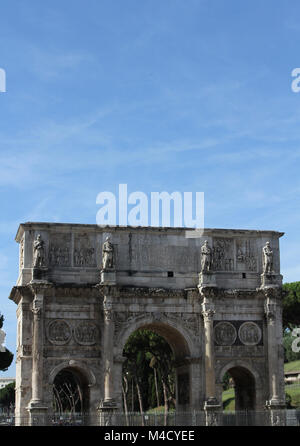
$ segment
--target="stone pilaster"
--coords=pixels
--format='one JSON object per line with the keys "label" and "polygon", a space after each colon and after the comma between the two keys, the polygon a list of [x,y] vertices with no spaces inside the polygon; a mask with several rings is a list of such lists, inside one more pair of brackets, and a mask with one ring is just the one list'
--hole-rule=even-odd
{"label": "stone pilaster", "polygon": [[45,286],[36,284],[31,286],[34,296],[32,307],[33,319],[33,330],[32,353],[32,395],[31,400],[27,408],[30,415],[30,425],[42,425],[46,424],[46,419],[47,407],[43,401],[43,349],[44,339],[43,335],[44,303],[44,294]]}
{"label": "stone pilaster", "polygon": [[113,413],[115,412],[117,407],[114,396],[114,331],[115,327],[113,305],[113,300],[115,292],[114,287],[105,286],[103,289],[104,295],[103,304],[104,322],[103,345],[104,375],[104,400],[100,402],[98,409],[100,414],[100,425],[111,425]]}
{"label": "stone pilaster", "polygon": [[283,380],[283,358],[279,358],[279,348],[282,343],[282,326],[280,314],[281,298],[281,289],[268,287],[264,290],[265,296],[265,313],[267,324],[267,343],[268,359],[269,381],[269,399],[266,403],[267,408],[270,410],[270,421],[272,425],[281,425],[285,423],[285,402],[284,398],[281,394],[281,380]]}
{"label": "stone pilaster", "polygon": [[216,388],[215,365],[214,339],[213,324],[213,320],[215,312],[215,307],[213,302],[213,298],[215,294],[216,287],[199,287],[199,291],[203,298],[203,302],[201,306],[204,325],[205,347],[205,378],[206,388],[205,386],[206,395],[204,407],[206,414],[206,425],[217,425],[219,422],[219,413],[221,408],[216,397]]}

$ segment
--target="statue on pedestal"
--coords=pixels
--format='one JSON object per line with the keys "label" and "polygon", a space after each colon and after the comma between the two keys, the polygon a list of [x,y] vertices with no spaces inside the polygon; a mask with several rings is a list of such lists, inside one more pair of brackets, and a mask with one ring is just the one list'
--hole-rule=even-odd
{"label": "statue on pedestal", "polygon": [[114,268],[114,248],[111,242],[110,241],[110,237],[106,237],[106,239],[104,243],[103,242],[102,253],[102,266],[103,270],[112,269]]}
{"label": "statue on pedestal", "polygon": [[263,273],[266,274],[273,274],[273,252],[270,246],[270,242],[266,242],[266,244],[263,248],[264,264],[263,269]]}
{"label": "statue on pedestal", "polygon": [[33,268],[37,268],[45,266],[45,257],[44,246],[44,242],[42,239],[40,234],[38,234],[37,239],[34,241],[33,246]]}
{"label": "statue on pedestal", "polygon": [[201,249],[201,272],[204,273],[205,273],[211,270],[211,266],[212,254],[211,248],[208,246],[208,242],[207,239],[204,243],[204,244]]}

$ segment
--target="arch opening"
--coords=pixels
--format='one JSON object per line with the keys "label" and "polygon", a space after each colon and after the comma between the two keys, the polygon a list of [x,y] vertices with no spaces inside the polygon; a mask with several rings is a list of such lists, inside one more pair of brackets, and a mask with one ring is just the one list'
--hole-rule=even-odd
{"label": "arch opening", "polygon": [[228,410],[243,411],[245,410],[254,411],[256,406],[256,390],[255,379],[253,375],[249,370],[244,367],[240,366],[234,366],[227,370],[223,377],[223,388],[226,392],[223,392],[223,408]]}
{"label": "arch opening", "polygon": [[59,371],[54,378],[52,386],[53,392],[53,409],[54,413],[61,414],[67,413],[72,414],[80,414],[87,413],[89,409],[89,389],[88,382],[85,376],[76,369],[71,367],[66,367]]}
{"label": "arch opening", "polygon": [[126,359],[123,365],[122,377],[123,408],[125,413],[137,411],[142,414],[148,411],[169,412],[183,405],[188,406],[190,401],[190,366],[187,360],[190,356],[190,350],[187,342],[183,335],[175,328],[164,323],[158,321],[142,324],[129,334],[123,348],[123,355]]}

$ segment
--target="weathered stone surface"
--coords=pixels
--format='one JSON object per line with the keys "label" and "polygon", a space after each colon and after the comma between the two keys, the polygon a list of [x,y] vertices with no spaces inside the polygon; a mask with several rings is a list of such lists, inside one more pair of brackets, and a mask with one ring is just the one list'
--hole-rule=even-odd
{"label": "weathered stone surface", "polygon": [[[74,372],[87,389],[85,410],[92,412],[108,407],[118,410],[122,407],[121,377],[123,348],[131,333],[140,328],[149,328],[163,336],[172,347],[176,360],[177,410],[199,409],[208,408],[208,419],[214,416],[211,411],[220,409],[222,380],[225,372],[229,372],[237,380],[238,404],[261,410],[267,401],[282,403],[284,399],[282,351],[277,346],[282,344],[281,331],[281,282],[279,252],[279,239],[283,233],[268,231],[206,229],[201,238],[186,238],[186,228],[140,228],[48,223],[26,223],[20,225],[16,239],[20,244],[19,278],[9,297],[17,303],[18,337],[16,390],[16,414],[25,417],[36,407],[52,409],[52,386],[56,376],[62,369]],[[36,240],[43,240],[38,254],[34,249]],[[111,245],[111,249],[103,250],[107,240]],[[35,271],[34,266],[42,270],[43,274]],[[251,392],[245,395],[247,385]],[[266,245],[269,252],[266,260]]]}

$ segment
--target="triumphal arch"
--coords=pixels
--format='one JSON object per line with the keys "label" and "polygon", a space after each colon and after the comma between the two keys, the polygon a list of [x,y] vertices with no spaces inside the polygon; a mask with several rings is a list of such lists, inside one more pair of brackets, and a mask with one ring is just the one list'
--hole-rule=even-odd
{"label": "triumphal arch", "polygon": [[268,410],[274,423],[280,423],[279,411],[285,405],[282,334],[282,278],[280,274],[279,239],[284,233],[272,231],[205,229],[203,233],[183,228],[126,227],[76,224],[34,223],[20,224],[16,237],[20,246],[19,277],[9,296],[17,305],[16,418],[33,424],[36,414],[52,417],[54,384],[63,372],[75,376],[80,385],[82,401],[81,410],[105,424],[110,414],[122,411],[122,378],[123,348],[131,333],[142,328],[148,328],[163,336],[173,350],[176,361],[176,411],[181,412],[204,410],[208,424],[217,424],[216,415],[222,406],[222,380],[225,373],[229,372],[235,383],[236,408],[260,411]]}

